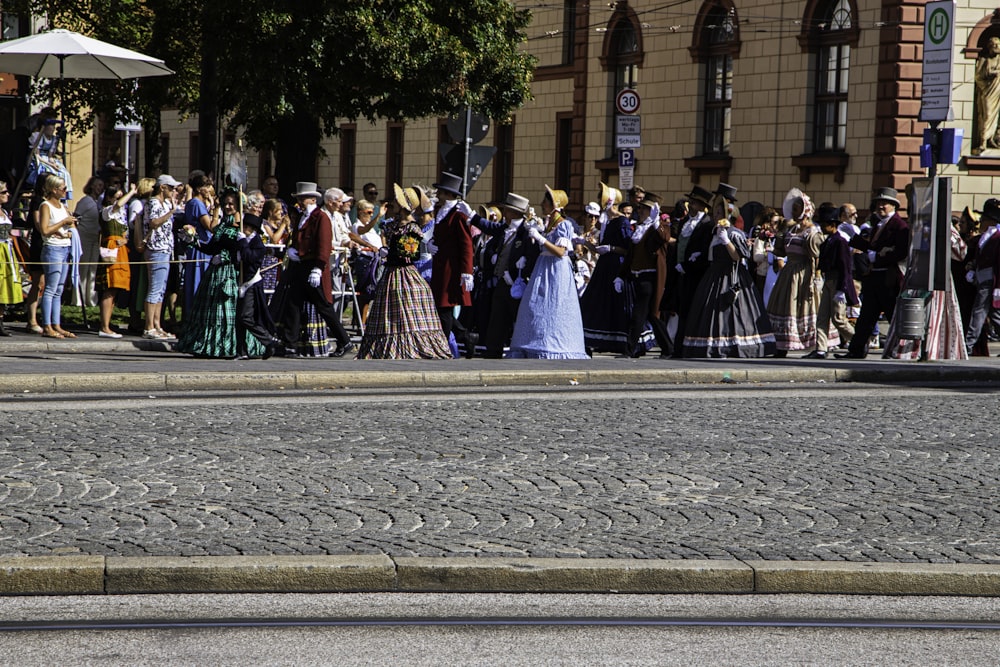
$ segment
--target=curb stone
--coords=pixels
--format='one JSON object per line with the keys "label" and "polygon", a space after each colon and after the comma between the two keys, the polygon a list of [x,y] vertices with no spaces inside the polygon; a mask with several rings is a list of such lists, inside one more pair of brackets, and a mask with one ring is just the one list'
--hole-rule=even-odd
{"label": "curb stone", "polygon": [[31,595],[242,593],[437,592],[715,594],[775,594],[780,593],[870,595],[1000,596],[1000,565],[761,561],[519,558],[431,558],[372,556],[232,556],[150,557],[56,556],[0,558],[0,596]]}
{"label": "curb stone", "polygon": [[782,368],[720,368],[674,369],[514,371],[473,370],[463,371],[397,371],[375,370],[252,372],[202,372],[37,374],[19,373],[0,376],[0,393],[11,394],[34,393],[91,393],[133,391],[276,390],[311,390],[341,388],[384,388],[401,387],[432,388],[455,387],[568,386],[581,385],[606,386],[635,384],[656,385],[770,383],[822,383],[845,382],[889,385],[893,384],[957,382],[985,382],[1000,383],[1000,368],[920,367],[909,369],[887,368],[882,369]]}

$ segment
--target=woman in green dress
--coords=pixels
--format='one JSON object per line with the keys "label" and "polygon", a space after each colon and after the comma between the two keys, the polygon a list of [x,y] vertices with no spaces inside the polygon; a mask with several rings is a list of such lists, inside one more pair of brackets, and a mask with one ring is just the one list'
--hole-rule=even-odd
{"label": "woman in green dress", "polygon": [[[238,252],[245,239],[241,231],[237,207],[238,195],[233,192],[226,192],[221,199],[223,221],[215,228],[213,237],[207,242],[196,242],[200,251],[212,256],[207,270],[200,283],[189,311],[185,313],[184,333],[174,347],[178,351],[200,357],[222,358],[233,359],[237,357],[236,323],[237,319],[236,306],[239,285]],[[256,338],[246,333],[246,348],[250,358],[263,355],[264,348]],[[189,236],[194,236],[193,231],[185,228]]]}

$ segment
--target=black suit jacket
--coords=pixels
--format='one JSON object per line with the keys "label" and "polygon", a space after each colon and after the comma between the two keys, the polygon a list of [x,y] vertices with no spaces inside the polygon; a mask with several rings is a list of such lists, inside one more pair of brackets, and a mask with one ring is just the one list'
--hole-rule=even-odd
{"label": "black suit jacket", "polygon": [[[540,252],[538,245],[529,237],[527,225],[523,221],[514,234],[508,264],[508,270],[512,278],[516,279],[518,272],[516,265],[521,258],[525,258],[525,266],[519,273],[525,279],[529,278]],[[473,216],[471,223],[491,236],[484,254],[483,277],[490,282],[494,277],[495,263],[493,259],[495,255],[499,255],[508,225],[507,221],[491,221],[485,220],[477,214]]]}

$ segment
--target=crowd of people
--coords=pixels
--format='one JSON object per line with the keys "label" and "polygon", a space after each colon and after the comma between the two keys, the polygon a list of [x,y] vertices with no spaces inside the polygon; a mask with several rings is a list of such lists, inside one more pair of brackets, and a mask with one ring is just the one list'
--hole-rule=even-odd
{"label": "crowd of people", "polygon": [[[321,356],[396,359],[442,359],[455,357],[582,359],[602,351],[640,358],[655,349],[665,358],[780,357],[799,351],[807,358],[864,358],[877,346],[885,356],[916,358],[930,349],[941,359],[988,353],[986,343],[1000,326],[1000,200],[988,199],[981,212],[967,209],[952,221],[952,288],[929,295],[930,326],[922,343],[902,334],[893,317],[911,271],[910,231],[893,188],[877,189],[863,223],[854,204],[815,203],[796,188],[776,207],[755,204],[739,208],[736,187],[720,182],[713,192],[697,184],[667,211],[658,198],[637,186],[626,193],[603,184],[579,222],[568,216],[568,193],[545,186],[536,209],[527,197],[511,192],[501,202],[474,210],[462,197],[462,178],[445,172],[431,187],[393,185],[392,194],[380,198],[375,184],[365,184],[360,201],[339,187],[321,191],[315,183],[297,182],[292,201],[282,201],[273,175],[248,194],[229,187],[217,192],[211,177],[197,170],[183,183],[166,174],[125,188],[119,179],[92,177],[73,213],[68,209],[66,180],[57,173],[39,173],[29,216],[34,227],[28,257],[21,257],[6,214],[0,215],[0,335],[6,335],[2,309],[24,303],[28,331],[52,338],[75,338],[60,322],[64,288],[100,307],[100,337],[121,338],[112,321],[115,305],[129,309],[127,328],[144,338],[169,342],[180,352],[213,359]],[[362,338],[356,346],[343,324],[347,302]],[[882,343],[879,319],[891,324]],[[0,204],[10,194],[0,182]]]}

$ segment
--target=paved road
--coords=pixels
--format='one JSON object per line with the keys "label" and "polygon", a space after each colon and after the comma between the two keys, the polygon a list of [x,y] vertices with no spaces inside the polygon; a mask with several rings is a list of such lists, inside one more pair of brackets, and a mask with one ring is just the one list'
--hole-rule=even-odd
{"label": "paved road", "polygon": [[[0,647],[5,663],[25,667],[67,663],[95,665],[452,665],[698,665],[995,665],[1000,645],[1000,632],[980,626],[986,621],[995,629],[1000,607],[997,598],[871,597],[794,596],[530,595],[449,594],[301,595],[269,595],[16,597],[4,599],[0,612]],[[955,629],[926,629],[933,623],[947,623]],[[67,629],[50,629],[55,622]]]}
{"label": "paved road", "polygon": [[1000,563],[997,432],[998,394],[934,390],[873,390],[833,386],[821,389],[755,389],[602,392],[489,392],[459,400],[446,395],[361,393],[337,397],[212,397],[81,402],[28,401],[0,406],[0,555],[195,555],[386,554],[392,556],[503,556],[696,559],[835,560],[955,563]]}

